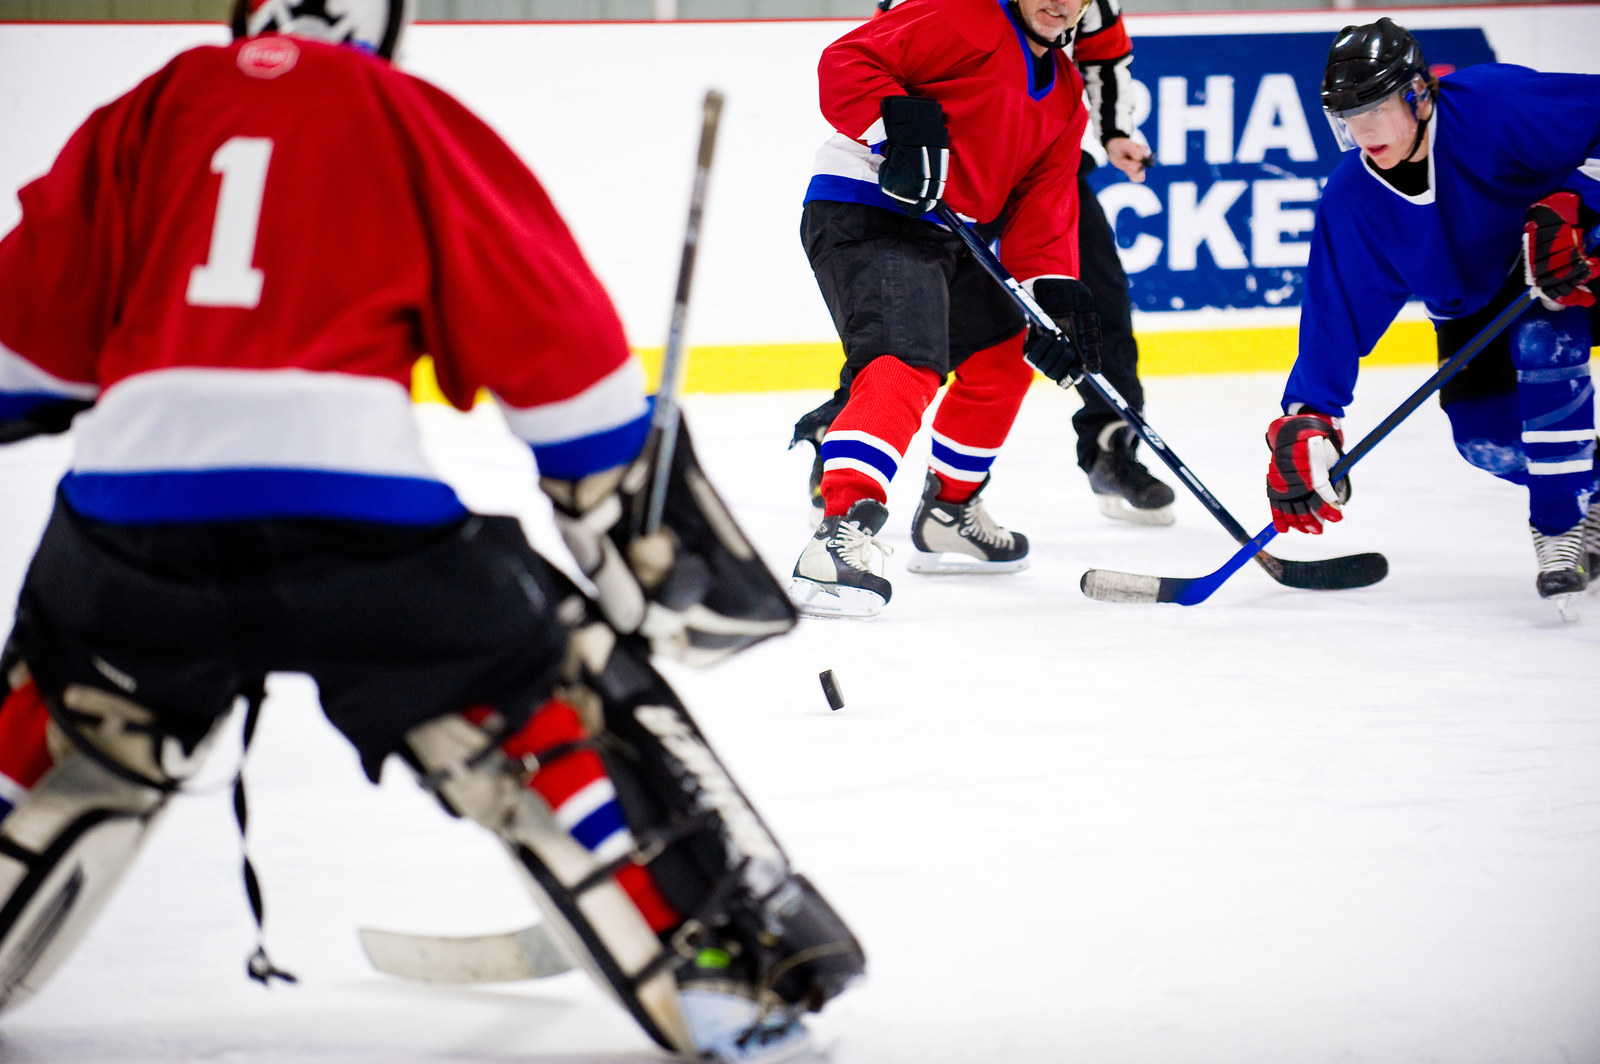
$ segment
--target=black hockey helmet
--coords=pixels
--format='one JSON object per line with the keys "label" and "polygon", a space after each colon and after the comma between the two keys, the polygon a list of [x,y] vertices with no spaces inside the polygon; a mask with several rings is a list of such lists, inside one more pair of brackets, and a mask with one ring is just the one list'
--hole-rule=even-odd
{"label": "black hockey helmet", "polygon": [[1330,49],[1321,86],[1321,100],[1325,111],[1334,116],[1353,114],[1366,110],[1410,86],[1415,78],[1429,79],[1429,71],[1419,45],[1407,30],[1386,17],[1365,25],[1344,27],[1337,35]]}
{"label": "black hockey helmet", "polygon": [[283,34],[354,46],[388,59],[393,58],[403,31],[413,18],[414,0],[234,0],[229,21],[235,40],[265,34]]}

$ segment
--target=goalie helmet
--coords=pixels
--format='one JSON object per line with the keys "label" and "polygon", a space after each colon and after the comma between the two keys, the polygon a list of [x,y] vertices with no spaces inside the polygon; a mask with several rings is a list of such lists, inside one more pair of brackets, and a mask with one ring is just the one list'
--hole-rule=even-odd
{"label": "goalie helmet", "polygon": [[1408,31],[1387,18],[1381,18],[1374,23],[1343,28],[1336,37],[1330,49],[1321,86],[1321,102],[1342,149],[1349,150],[1356,146],[1345,123],[1346,119],[1375,109],[1392,96],[1403,92],[1406,103],[1415,108],[1417,97],[1414,87],[1417,78],[1429,83],[1430,74],[1420,46]]}
{"label": "goalie helmet", "polygon": [[230,23],[235,39],[270,34],[290,35],[338,44],[349,44],[388,59],[393,59],[401,33],[413,18],[414,0],[235,0]]}

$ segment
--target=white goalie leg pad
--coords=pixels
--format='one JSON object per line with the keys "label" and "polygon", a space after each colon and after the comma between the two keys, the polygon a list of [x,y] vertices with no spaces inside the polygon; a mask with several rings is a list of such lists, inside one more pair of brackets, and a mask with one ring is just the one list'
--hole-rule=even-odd
{"label": "white goalie leg pad", "polygon": [[[68,742],[53,720],[48,729],[57,762],[0,825],[0,1009],[10,1008],[37,991],[60,966],[114,892],[167,800],[169,789],[197,768],[202,750],[186,759],[173,741],[160,739],[148,711],[127,700],[88,688],[71,687],[61,699],[78,725],[83,739],[94,744],[98,755],[128,770],[124,776]],[[161,786],[146,785],[137,779],[160,781]]]}
{"label": "white goalie leg pad", "polygon": [[545,801],[524,786],[525,768],[499,750],[490,732],[457,715],[420,725],[407,735],[407,745],[424,776],[424,784],[437,792],[452,810],[493,830],[506,846],[547,923],[570,957],[618,1000],[653,1039],[667,1049],[692,1055],[697,1053],[679,1003],[672,965],[662,963],[663,946],[630,898],[610,875],[598,875],[605,865],[558,824]]}

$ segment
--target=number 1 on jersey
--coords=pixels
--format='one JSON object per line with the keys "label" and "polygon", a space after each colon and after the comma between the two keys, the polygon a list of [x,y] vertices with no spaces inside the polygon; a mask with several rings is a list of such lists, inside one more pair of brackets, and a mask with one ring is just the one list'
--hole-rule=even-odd
{"label": "number 1 on jersey", "polygon": [[207,262],[192,269],[185,299],[189,304],[199,306],[254,308],[259,304],[265,275],[252,264],[273,142],[270,138],[234,137],[223,143],[211,158],[211,172],[222,175]]}

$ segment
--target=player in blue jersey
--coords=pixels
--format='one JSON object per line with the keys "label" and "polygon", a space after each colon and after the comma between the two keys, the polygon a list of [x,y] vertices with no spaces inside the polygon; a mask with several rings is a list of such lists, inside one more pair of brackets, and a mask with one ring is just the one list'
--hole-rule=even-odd
{"label": "player in blue jersey", "polygon": [[1298,356],[1283,394],[1283,415],[1268,428],[1268,492],[1276,529],[1320,533],[1324,522],[1340,520],[1350,481],[1331,487],[1326,472],[1342,453],[1341,419],[1353,395],[1360,358],[1370,352],[1408,299],[1419,298],[1435,321],[1439,361],[1456,354],[1502,307],[1531,287],[1540,300],[1441,389],[1458,452],[1471,464],[1528,489],[1530,525],[1539,565],[1537,590],[1570,612],[1600,562],[1600,506],[1594,505],[1596,432],[1589,355],[1596,313],[1591,284],[1600,266],[1584,249],[1600,195],[1600,76],[1540,72],[1517,66],[1488,63],[1436,78],[1411,34],[1386,18],[1341,30],[1330,51],[1320,94],[1327,114],[1347,155],[1329,178],[1317,212],[1302,308]]}

